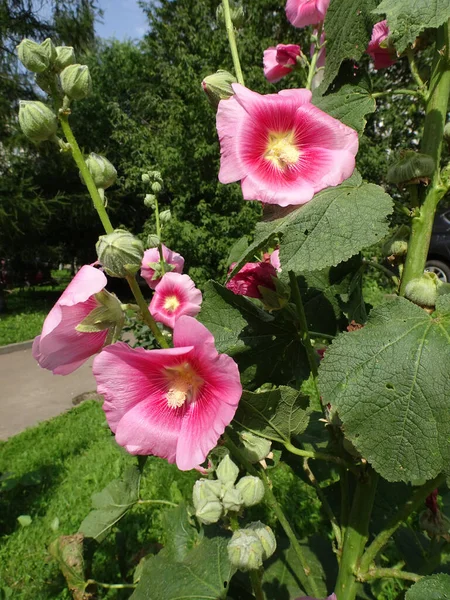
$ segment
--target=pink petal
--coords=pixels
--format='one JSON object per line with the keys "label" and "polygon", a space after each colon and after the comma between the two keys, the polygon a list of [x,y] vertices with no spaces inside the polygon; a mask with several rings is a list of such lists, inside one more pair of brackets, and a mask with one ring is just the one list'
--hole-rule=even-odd
{"label": "pink petal", "polygon": [[[161,278],[153,279],[155,271],[152,267],[148,266],[152,263],[160,263],[160,255],[158,247],[145,250],[141,266],[141,276],[144,278],[151,289],[155,289],[158,284],[161,280]],[[162,243],[162,251],[164,262],[174,267],[173,272],[178,273],[182,273],[184,266],[184,258],[179,254],[171,250]]]}
{"label": "pink petal", "polygon": [[[195,316],[199,313],[202,301],[202,295],[188,275],[182,275],[178,273],[170,272],[164,275],[157,286],[149,308],[152,315],[156,320],[171,328],[173,328],[177,319],[183,315]],[[171,297],[175,297],[180,304],[174,309],[166,308],[166,302]]]}
{"label": "pink petal", "polygon": [[277,52],[276,48],[269,48],[264,51],[264,56],[263,60],[264,68],[264,74],[268,81],[272,83],[276,83],[292,71],[292,68],[287,67],[280,65],[277,61]]}
{"label": "pink petal", "polygon": [[206,327],[194,318],[187,316],[182,316],[177,321],[173,333],[173,343],[176,348],[180,347],[195,346],[197,353],[207,355],[210,359],[214,359],[218,354],[215,345],[214,337]]}
{"label": "pink petal", "polygon": [[283,185],[278,183],[275,176],[271,182],[270,178],[258,178],[254,173],[247,175],[241,182],[242,190],[244,199],[249,200],[257,199],[268,204],[276,204],[283,207],[290,205],[301,205],[311,200],[314,195],[314,187],[307,181],[295,181],[290,185]]}
{"label": "pink petal", "polygon": [[220,142],[221,150],[221,159],[219,175],[219,181],[224,184],[235,182],[240,180],[245,174],[245,167],[241,162],[238,150],[238,138],[237,133],[245,116],[245,111],[237,101],[233,95],[230,99],[220,101],[216,117],[216,124]]}
{"label": "pink petal", "polygon": [[320,147],[332,150],[345,149],[355,154],[358,152],[358,136],[356,131],[342,123],[338,120],[325,113],[318,108],[311,104],[307,104],[298,108],[295,118],[296,124],[296,130],[301,150],[306,147]]}
{"label": "pink petal", "polygon": [[296,27],[304,27],[310,25],[312,25],[324,20],[326,12],[328,8],[330,0],[287,0],[286,9],[286,15],[289,21]]}

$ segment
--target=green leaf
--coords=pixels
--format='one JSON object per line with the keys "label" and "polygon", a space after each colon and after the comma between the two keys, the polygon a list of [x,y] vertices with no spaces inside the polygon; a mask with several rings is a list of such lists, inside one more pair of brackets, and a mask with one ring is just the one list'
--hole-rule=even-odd
{"label": "green leaf", "polygon": [[448,389],[448,374],[450,370],[450,296],[442,296],[437,303],[437,310],[432,317],[417,306],[402,298],[397,298],[373,310],[365,327],[357,331],[343,334],[335,339],[327,351],[319,369],[319,385],[324,403],[329,403],[336,408],[343,423],[345,435],[382,476],[389,481],[412,481],[433,478],[449,465],[450,404],[444,390]]}
{"label": "green leaf", "polygon": [[255,303],[226,289],[218,283],[210,281],[205,285],[203,301],[199,319],[213,334],[218,351],[232,356],[238,363],[244,385],[252,385],[256,387],[264,383],[288,383],[296,377],[300,379],[308,377],[309,371],[304,350],[291,321],[285,321],[283,315],[279,312],[273,315],[258,308]]}
{"label": "green leaf", "polygon": [[387,216],[393,211],[392,199],[382,188],[376,185],[362,182],[352,178],[339,186],[326,189],[315,196],[313,200],[285,218],[278,228],[283,234],[280,246],[280,259],[284,274],[291,270],[297,272],[321,270],[326,267],[335,266],[356,254],[361,250],[374,244],[388,234]]}
{"label": "green leaf", "polygon": [[49,547],[49,551],[52,557],[57,561],[66,581],[68,586],[72,593],[75,600],[83,600],[87,597],[84,594],[86,587],[84,572],[83,543],[83,535],[79,533],[69,536],[61,536],[52,542]]}
{"label": "green leaf", "polygon": [[406,593],[405,600],[450,600],[450,576],[446,574],[438,574],[423,578],[412,586]]}
{"label": "green leaf", "polygon": [[229,253],[227,260],[227,265],[230,265],[235,262],[241,257],[243,253],[245,253],[248,247],[248,236],[243,236],[238,240],[234,243]]}
{"label": "green leaf", "polygon": [[92,502],[93,510],[87,516],[80,525],[79,532],[83,533],[86,537],[93,538],[99,542],[103,541],[111,531],[112,528],[138,500],[140,475],[138,468],[133,466],[126,469],[122,479],[113,481],[106,486],[101,492],[97,493],[92,496]]}
{"label": "green leaf", "polygon": [[[370,14],[376,6],[378,0],[331,0],[325,19],[325,29],[327,38],[326,53],[326,59],[324,79],[321,88],[326,89],[335,78],[343,61],[347,59],[359,60],[366,50],[371,34],[375,18]],[[386,0],[387,3],[393,0]]]}
{"label": "green leaf", "polygon": [[21,526],[22,527],[27,527],[31,525],[32,521],[32,517],[29,515],[21,515],[17,517],[17,520]]}
{"label": "green leaf", "polygon": [[165,553],[168,558],[178,561],[182,561],[188,553],[198,542],[199,536],[197,530],[190,520],[185,504],[180,504],[179,506],[170,510],[164,512],[163,517],[163,521],[165,532]]}
{"label": "green leaf", "polygon": [[274,390],[260,393],[244,392],[240,401],[234,422],[246,430],[271,440],[282,442],[289,442],[292,435],[298,435],[306,429],[309,421],[308,399],[297,390],[284,386]]}
{"label": "green leaf", "polygon": [[373,12],[377,14],[386,15],[393,42],[396,48],[397,52],[403,52],[407,46],[413,43],[418,35],[427,28],[437,28],[444,24],[450,17],[450,5],[448,0],[394,0],[383,0]]}
{"label": "green leaf", "polygon": [[178,562],[169,557],[164,549],[157,555],[146,560],[142,569],[139,584],[129,600],[217,600],[225,597],[229,583],[234,571],[228,560],[227,547],[228,539],[217,537],[208,539],[203,539],[199,545],[192,549],[182,562]]}
{"label": "green leaf", "polygon": [[365,116],[374,112],[376,108],[376,103],[374,99],[365,88],[357,86],[348,85],[344,85],[338,92],[324,96],[313,95],[312,103],[328,114],[354,129],[360,134],[363,132],[366,124]]}

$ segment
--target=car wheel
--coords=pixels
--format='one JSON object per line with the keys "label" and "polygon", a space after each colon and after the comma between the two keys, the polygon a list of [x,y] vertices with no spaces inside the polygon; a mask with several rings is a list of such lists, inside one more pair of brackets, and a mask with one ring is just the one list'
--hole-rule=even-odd
{"label": "car wheel", "polygon": [[450,282],[450,267],[445,263],[441,261],[437,260],[429,260],[426,262],[425,271],[428,272],[435,273],[440,281],[445,282]]}

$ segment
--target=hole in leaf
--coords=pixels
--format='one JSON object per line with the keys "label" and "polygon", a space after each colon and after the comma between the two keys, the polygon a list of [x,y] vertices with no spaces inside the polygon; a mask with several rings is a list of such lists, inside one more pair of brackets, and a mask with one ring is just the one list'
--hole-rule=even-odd
{"label": "hole in leaf", "polygon": [[395,389],[393,384],[391,383],[387,383],[386,386],[386,388],[390,390],[394,390]]}
{"label": "hole in leaf", "polygon": [[304,232],[304,234],[306,237],[309,233],[309,230],[306,229]]}

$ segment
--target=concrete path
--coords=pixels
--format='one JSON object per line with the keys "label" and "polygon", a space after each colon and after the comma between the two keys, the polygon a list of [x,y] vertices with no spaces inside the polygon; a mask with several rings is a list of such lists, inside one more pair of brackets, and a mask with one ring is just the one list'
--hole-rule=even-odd
{"label": "concrete path", "polygon": [[65,376],[54,375],[49,371],[40,368],[32,357],[30,348],[25,350],[20,350],[6,354],[0,354],[0,440],[5,440],[29,427],[55,416],[71,408],[73,399],[79,395],[96,389],[96,384],[92,372],[93,357],[72,374]]}

